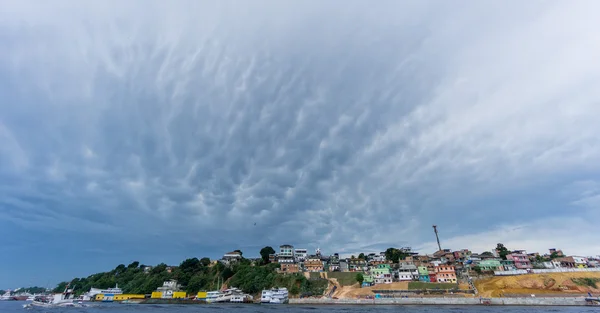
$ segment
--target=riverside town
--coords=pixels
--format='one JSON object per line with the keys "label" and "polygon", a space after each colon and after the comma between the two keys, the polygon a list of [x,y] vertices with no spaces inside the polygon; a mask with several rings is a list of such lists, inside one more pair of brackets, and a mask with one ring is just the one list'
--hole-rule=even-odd
{"label": "riverside town", "polygon": [[0,300],[28,301],[23,306],[88,306],[93,302],[114,302],[136,304],[215,304],[219,303],[318,304],[340,303],[345,304],[407,304],[550,305],[599,305],[600,257],[570,255],[555,247],[543,252],[529,252],[518,247],[507,247],[500,243],[486,251],[457,250],[443,249],[440,243],[436,226],[434,227],[439,250],[429,253],[420,253],[408,247],[390,248],[380,252],[367,252],[346,256],[336,253],[325,253],[319,248],[312,250],[287,244],[280,245],[277,250],[268,245],[259,251],[260,257],[246,258],[241,250],[226,252],[218,261],[207,258],[190,258],[177,265],[162,264],[151,266],[134,262],[125,267],[123,263],[111,271],[60,283],[53,291],[35,287],[3,291]]}

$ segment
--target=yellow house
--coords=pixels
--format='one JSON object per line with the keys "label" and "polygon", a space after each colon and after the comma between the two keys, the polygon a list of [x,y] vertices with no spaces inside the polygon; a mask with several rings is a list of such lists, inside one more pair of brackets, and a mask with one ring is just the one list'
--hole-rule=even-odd
{"label": "yellow house", "polygon": [[161,299],[162,297],[162,292],[160,292],[154,291],[156,292],[152,292],[151,297],[153,299]]}
{"label": "yellow house", "polygon": [[186,292],[178,291],[174,291],[172,297],[174,299],[182,299],[186,298]]}
{"label": "yellow house", "polygon": [[205,291],[200,291],[199,293],[198,291],[196,298],[199,300],[205,300],[207,296],[207,292]]}
{"label": "yellow house", "polygon": [[113,301],[120,301],[132,299],[143,299],[146,297],[142,294],[121,294],[117,295],[114,295]]}

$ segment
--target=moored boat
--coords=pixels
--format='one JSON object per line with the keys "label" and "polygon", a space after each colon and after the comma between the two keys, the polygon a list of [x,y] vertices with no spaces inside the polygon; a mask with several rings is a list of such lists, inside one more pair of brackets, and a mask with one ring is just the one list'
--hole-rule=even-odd
{"label": "moored boat", "polygon": [[219,291],[209,291],[208,293],[207,291],[206,302],[209,303],[213,303],[217,300],[216,299],[220,297],[222,293]]}
{"label": "moored boat", "polygon": [[32,306],[39,307],[84,307],[85,305],[80,300],[75,298],[73,293],[73,289],[69,289],[69,285],[67,285],[64,292],[52,295],[53,296],[45,297],[39,296],[34,298],[32,302],[23,306],[25,309]]}
{"label": "moored boat", "polygon": [[273,288],[269,290],[263,290],[261,294],[261,303],[266,304],[287,304],[289,301],[289,294],[287,288]]}
{"label": "moored boat", "polygon": [[9,290],[7,290],[4,294],[0,296],[0,301],[3,301],[14,300],[14,299],[11,294],[11,291]]}

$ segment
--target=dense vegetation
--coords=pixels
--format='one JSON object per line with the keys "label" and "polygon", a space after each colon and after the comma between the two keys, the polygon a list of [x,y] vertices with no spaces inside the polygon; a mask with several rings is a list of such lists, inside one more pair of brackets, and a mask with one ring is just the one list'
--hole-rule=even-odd
{"label": "dense vegetation", "polygon": [[586,286],[594,288],[597,288],[597,283],[600,282],[600,279],[596,278],[589,278],[585,277],[587,278],[575,278],[571,279],[574,283],[580,286]]}
{"label": "dense vegetation", "polygon": [[[126,293],[141,294],[148,294],[160,287],[165,280],[175,279],[189,295],[202,290],[217,290],[224,282],[230,287],[237,287],[248,293],[254,294],[258,293],[263,289],[274,287],[287,287],[292,295],[308,294],[322,294],[327,286],[327,280],[321,279],[309,280],[300,274],[285,275],[277,273],[278,264],[265,264],[261,262],[254,264],[248,259],[244,259],[231,266],[226,266],[220,263],[212,264],[208,258],[193,258],[182,261],[178,267],[169,267],[164,263],[153,267],[148,271],[143,270],[146,266],[134,262],[126,266],[122,264],[110,271],[91,275],[85,278],[75,278],[70,282],[76,293],[80,294],[89,291],[91,287],[100,288],[108,288],[117,285]],[[62,282],[55,288],[54,292],[62,292],[69,282]]]}

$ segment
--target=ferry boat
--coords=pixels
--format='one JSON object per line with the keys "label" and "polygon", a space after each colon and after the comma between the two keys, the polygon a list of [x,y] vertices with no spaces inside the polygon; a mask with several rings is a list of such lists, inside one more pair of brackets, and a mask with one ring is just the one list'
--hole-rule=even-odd
{"label": "ferry boat", "polygon": [[123,294],[123,291],[119,288],[117,283],[117,285],[113,288],[101,289],[92,287],[89,292],[85,293],[82,298],[83,301],[92,301],[95,297],[96,295],[101,294],[105,295],[104,299],[103,297],[103,302],[112,302],[114,295],[118,295]]}
{"label": "ferry boat", "polygon": [[224,303],[233,302],[232,300],[235,296],[237,301],[241,296],[242,300],[246,295],[240,289],[236,288],[229,288],[231,289],[227,289],[220,294],[215,300],[214,302],[219,303]]}
{"label": "ferry boat", "polygon": [[289,294],[287,288],[272,288],[274,289],[267,290],[263,290],[261,294],[261,303],[266,304],[285,304],[289,302]]}
{"label": "ferry boat", "polygon": [[254,300],[252,296],[248,294],[244,294],[242,295],[236,295],[232,297],[231,302],[234,303],[254,303]]}
{"label": "ferry boat", "polygon": [[208,293],[207,291],[206,302],[209,303],[214,303],[216,299],[220,297],[222,293],[219,291],[209,291]]}

